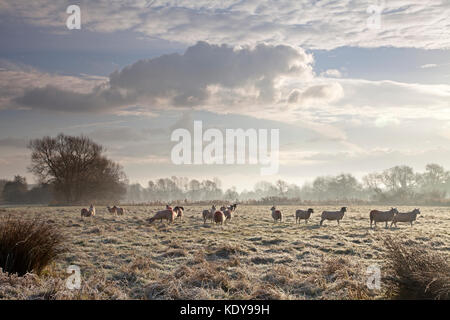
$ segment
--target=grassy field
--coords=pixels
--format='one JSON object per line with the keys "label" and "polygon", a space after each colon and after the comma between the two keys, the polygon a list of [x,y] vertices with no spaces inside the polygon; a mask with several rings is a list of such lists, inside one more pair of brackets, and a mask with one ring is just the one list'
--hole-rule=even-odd
{"label": "grassy field", "polygon": [[[383,237],[387,235],[400,238],[407,246],[424,246],[447,257],[450,252],[450,216],[448,208],[424,207],[414,226],[399,223],[398,228],[386,229],[380,223],[375,231],[369,228],[369,207],[350,207],[340,225],[332,221],[326,221],[323,227],[319,226],[321,210],[339,210],[331,207],[314,207],[315,211],[309,223],[295,224],[294,212],[296,208],[291,206],[279,206],[286,219],[281,223],[274,223],[268,206],[239,206],[234,220],[224,226],[203,223],[201,212],[206,207],[187,207],[183,221],[177,221],[173,224],[156,222],[150,225],[147,221],[159,207],[126,207],[126,216],[116,217],[108,213],[106,208],[97,207],[97,215],[93,218],[80,219],[80,207],[48,208],[44,207],[12,208],[0,208],[0,216],[13,215],[28,219],[39,218],[56,225],[65,234],[67,251],[39,277],[31,274],[20,278],[0,273],[0,298],[5,299],[230,299],[375,299],[385,297],[386,289],[383,285],[381,291],[370,291],[366,285],[366,269],[368,265],[379,264],[383,277],[385,269]],[[77,265],[81,267],[82,289],[70,290],[65,287],[66,269],[69,265]],[[401,212],[412,208],[400,207]]]}

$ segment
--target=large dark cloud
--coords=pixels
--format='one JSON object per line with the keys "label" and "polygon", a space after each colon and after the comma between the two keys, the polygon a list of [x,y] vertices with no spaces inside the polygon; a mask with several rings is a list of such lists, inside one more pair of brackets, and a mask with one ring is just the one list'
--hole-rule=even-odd
{"label": "large dark cloud", "polygon": [[299,48],[288,46],[276,46],[261,44],[254,47],[235,48],[227,45],[212,45],[205,42],[200,42],[186,50],[185,54],[172,54],[146,60],[141,60],[110,75],[108,83],[97,87],[90,93],[79,93],[51,85],[41,88],[32,88],[13,101],[21,106],[36,109],[70,112],[104,112],[135,105],[143,105],[148,108],[177,107],[188,107],[201,106],[209,101],[214,91],[217,95],[215,101],[221,90],[225,90],[228,95],[240,95],[232,90],[252,89],[252,103],[274,102],[277,92],[275,82],[279,77],[290,76],[299,79],[310,77],[312,57]]}
{"label": "large dark cloud", "polygon": [[98,112],[109,111],[121,106],[131,103],[134,99],[128,95],[121,94],[118,90],[110,89],[106,90],[98,88],[89,93],[83,93],[62,89],[52,85],[48,85],[42,88],[33,88],[25,91],[23,95],[13,100],[15,104],[25,107],[36,109],[66,112]]}

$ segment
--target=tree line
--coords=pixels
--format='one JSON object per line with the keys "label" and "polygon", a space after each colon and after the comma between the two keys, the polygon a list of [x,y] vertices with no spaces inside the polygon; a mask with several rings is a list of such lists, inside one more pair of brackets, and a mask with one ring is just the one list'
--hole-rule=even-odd
{"label": "tree line", "polygon": [[222,189],[220,180],[216,178],[202,181],[180,177],[162,178],[149,182],[147,188],[137,184],[128,185],[125,200],[131,203],[183,201],[197,202],[217,200],[256,203],[294,200],[298,202],[304,201],[317,202],[332,202],[341,201],[394,204],[414,204],[418,203],[427,204],[450,204],[450,172],[437,164],[428,164],[423,173],[415,172],[410,166],[397,166],[378,172],[370,173],[359,180],[351,174],[345,173],[334,176],[322,176],[300,186],[279,180],[274,183],[263,181],[256,183],[253,189],[237,192],[235,187],[227,189]]}
{"label": "tree line", "polygon": [[83,136],[77,137],[61,134],[56,137],[46,137],[30,141],[29,146],[32,152],[29,171],[34,174],[38,181],[37,185],[29,186],[25,178],[19,175],[15,176],[13,180],[0,180],[0,201],[8,203],[61,204],[111,203],[116,202],[140,203],[182,201],[196,202],[220,200],[220,201],[257,203],[310,201],[315,202],[331,202],[342,201],[402,204],[450,204],[450,172],[438,164],[428,164],[423,172],[415,172],[410,166],[397,166],[378,172],[370,173],[359,180],[351,174],[345,173],[334,176],[322,176],[300,186],[279,180],[274,183],[263,181],[256,183],[252,190],[237,191],[235,187],[223,190],[221,181],[217,178],[201,180],[178,177],[162,178],[150,181],[145,187],[139,184],[129,184],[121,166],[106,157],[104,147]]}

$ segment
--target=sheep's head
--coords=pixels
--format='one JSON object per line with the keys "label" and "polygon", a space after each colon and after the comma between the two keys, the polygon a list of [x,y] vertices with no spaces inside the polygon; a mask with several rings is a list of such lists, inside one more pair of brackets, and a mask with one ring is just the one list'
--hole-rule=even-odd
{"label": "sheep's head", "polygon": [[310,208],[306,211],[309,213],[314,213],[314,210],[311,208]]}
{"label": "sheep's head", "polygon": [[391,208],[391,210],[390,211],[395,214],[398,214],[398,212],[397,208]]}
{"label": "sheep's head", "polygon": [[420,209],[416,208],[413,210],[413,213],[418,214],[420,214]]}
{"label": "sheep's head", "polygon": [[275,206],[271,206],[273,207],[269,210],[273,210],[271,211],[276,210],[276,207]]}
{"label": "sheep's head", "polygon": [[342,207],[341,210],[341,212],[345,213],[346,211],[347,213],[347,207]]}

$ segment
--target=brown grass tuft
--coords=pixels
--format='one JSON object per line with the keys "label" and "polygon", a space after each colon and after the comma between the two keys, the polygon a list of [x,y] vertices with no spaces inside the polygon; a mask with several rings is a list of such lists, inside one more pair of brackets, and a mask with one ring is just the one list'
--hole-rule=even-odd
{"label": "brown grass tuft", "polygon": [[391,274],[387,279],[391,286],[389,293],[393,298],[400,299],[450,299],[450,266],[448,262],[448,258],[429,249],[420,245],[414,246],[410,246],[396,238],[385,236],[384,241],[387,250],[386,254],[387,264],[390,269]]}
{"label": "brown grass tuft", "polygon": [[58,257],[64,250],[62,246],[63,236],[54,225],[43,222],[36,219],[29,221],[23,221],[9,216],[0,220],[0,268],[7,273],[22,276],[28,273],[33,272],[39,275],[45,267]]}

